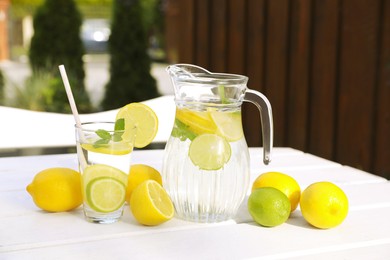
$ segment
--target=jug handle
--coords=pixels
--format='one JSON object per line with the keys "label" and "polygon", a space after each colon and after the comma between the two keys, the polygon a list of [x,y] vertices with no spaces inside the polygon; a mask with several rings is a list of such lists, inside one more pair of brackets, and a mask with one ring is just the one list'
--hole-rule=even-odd
{"label": "jug handle", "polygon": [[273,125],[272,108],[270,103],[268,99],[261,93],[255,90],[247,89],[245,93],[244,100],[253,104],[259,109],[262,128],[263,150],[263,161],[265,165],[269,164],[271,160],[271,152],[273,145]]}

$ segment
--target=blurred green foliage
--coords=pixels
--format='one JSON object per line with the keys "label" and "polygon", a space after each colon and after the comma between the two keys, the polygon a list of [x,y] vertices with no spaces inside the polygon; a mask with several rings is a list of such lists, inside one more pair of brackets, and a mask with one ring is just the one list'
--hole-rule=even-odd
{"label": "blurred green foliage", "polygon": [[[84,17],[91,17],[97,15],[102,18],[110,18],[111,12],[111,8],[114,0],[74,0]],[[12,10],[13,15],[17,17],[22,17],[34,13],[37,7],[43,4],[46,0],[11,0]],[[146,30],[154,26],[154,25],[158,19],[158,14],[156,14],[156,7],[161,0],[143,0],[139,2],[141,2],[143,24]]]}
{"label": "blurred green foliage", "polygon": [[[112,21],[112,35],[110,53],[110,80],[106,87],[106,96],[103,103],[105,109],[122,106],[130,102],[141,101],[159,96],[155,79],[150,75],[151,61],[147,51],[150,44],[148,40],[152,37],[158,40],[160,48],[162,44],[162,0],[23,0],[11,0],[11,10],[13,18],[19,20],[25,16],[34,15],[34,33],[28,55],[33,74],[28,78],[23,86],[12,86],[15,90],[15,97],[9,105],[17,107],[35,110],[57,112],[70,112],[67,97],[58,70],[59,63],[65,65],[78,108],[80,113],[93,111],[84,84],[85,73],[83,67],[82,55],[84,54],[80,36],[80,28],[83,19],[92,18],[105,18]],[[70,16],[68,11],[62,4],[69,1],[75,4],[76,14],[72,11]],[[131,3],[135,2],[137,7],[130,9],[126,7],[122,10],[118,5],[126,3]],[[13,49],[17,48],[24,49],[24,46],[15,45]]]}
{"label": "blurred green foliage", "polygon": [[32,71],[32,75],[30,81],[25,84],[28,89],[28,84],[34,84],[35,80],[42,81],[42,78],[47,81],[49,89],[43,88],[42,94],[45,98],[44,103],[47,104],[46,111],[55,112],[68,112],[69,104],[59,72],[58,66],[62,64],[66,67],[68,77],[72,87],[73,93],[76,103],[80,112],[91,112],[90,101],[84,86],[84,81],[85,75],[82,57],[84,53],[84,48],[80,36],[80,31],[82,18],[73,0],[47,0],[36,10],[33,21],[34,33],[32,38],[29,53],[29,60]]}
{"label": "blurred green foliage", "polygon": [[147,53],[148,46],[146,33],[142,24],[142,8],[139,0],[115,0],[113,7],[113,15],[111,31],[111,35],[109,41],[109,53],[111,54],[110,67],[110,80],[106,86],[104,98],[102,104],[104,110],[112,109],[120,107],[132,102],[139,102],[159,96],[156,81],[150,74],[151,66],[151,60]]}

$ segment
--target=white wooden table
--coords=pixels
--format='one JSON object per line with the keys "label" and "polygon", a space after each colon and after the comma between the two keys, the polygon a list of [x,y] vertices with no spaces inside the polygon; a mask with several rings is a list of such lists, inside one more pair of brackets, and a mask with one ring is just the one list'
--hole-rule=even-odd
{"label": "white wooden table", "polygon": [[[155,227],[146,227],[136,223],[127,207],[122,220],[118,223],[103,225],[89,223],[84,220],[81,209],[64,213],[49,213],[39,210],[33,203],[25,188],[38,171],[51,167],[68,167],[77,169],[76,154],[0,158],[0,259],[246,259],[250,258],[267,259],[390,259],[390,184],[387,180],[362,171],[289,148],[275,148],[271,165],[262,166],[262,150],[258,148],[250,148],[252,181],[262,172],[273,170],[282,171],[296,178],[303,189],[315,181],[330,181],[340,186],[348,196],[350,204],[349,214],[344,222],[338,227],[327,230],[320,230],[312,227],[305,222],[299,210],[295,211],[287,222],[274,228],[264,228],[254,223],[248,213],[244,202],[237,215],[233,220],[215,224],[198,224],[175,219]],[[161,170],[163,150],[158,150],[134,151],[133,163],[146,163]]]}

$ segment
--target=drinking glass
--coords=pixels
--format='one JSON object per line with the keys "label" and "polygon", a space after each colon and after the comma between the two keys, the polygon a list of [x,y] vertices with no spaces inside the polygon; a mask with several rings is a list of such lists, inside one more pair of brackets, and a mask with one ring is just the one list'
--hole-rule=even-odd
{"label": "drinking glass", "polygon": [[79,170],[82,176],[83,209],[86,220],[95,223],[112,223],[118,221],[123,213],[123,207],[125,203],[125,196],[126,192],[128,175],[131,164],[131,159],[136,133],[136,128],[121,130],[115,130],[116,126],[115,122],[88,122],[76,127],[76,142]]}

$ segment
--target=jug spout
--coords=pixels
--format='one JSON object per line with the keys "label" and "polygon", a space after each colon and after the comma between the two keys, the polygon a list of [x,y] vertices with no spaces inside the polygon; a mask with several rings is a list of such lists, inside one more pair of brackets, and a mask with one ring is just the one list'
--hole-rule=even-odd
{"label": "jug spout", "polygon": [[267,98],[261,93],[255,90],[247,89],[245,93],[244,100],[252,103],[257,106],[260,112],[261,123],[262,127],[263,151],[263,160],[264,164],[268,165],[271,160],[271,152],[273,145],[273,123],[272,110],[271,105]]}
{"label": "jug spout", "polygon": [[204,74],[212,74],[212,73],[201,67],[195,65],[189,64],[175,64],[167,67],[166,70],[171,77],[172,78],[196,78],[195,74],[203,73]]}

